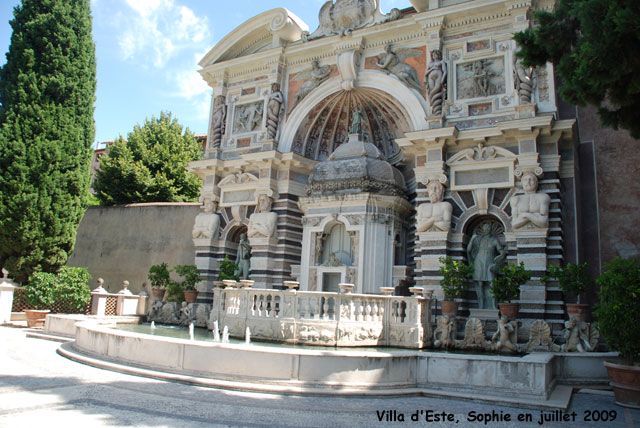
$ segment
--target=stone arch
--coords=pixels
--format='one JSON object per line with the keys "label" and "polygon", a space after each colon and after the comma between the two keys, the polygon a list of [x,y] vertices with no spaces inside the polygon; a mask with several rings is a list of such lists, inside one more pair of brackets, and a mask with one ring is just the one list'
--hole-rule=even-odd
{"label": "stone arch", "polygon": [[316,106],[341,97],[350,97],[352,92],[356,98],[359,91],[361,98],[367,98],[376,93],[382,94],[387,101],[386,106],[380,109],[390,111],[389,114],[397,116],[398,120],[406,124],[401,131],[402,134],[427,128],[426,117],[428,107],[422,95],[415,90],[408,88],[398,80],[378,71],[361,71],[358,77],[357,86],[353,91],[343,91],[340,85],[340,79],[336,77],[330,79],[322,84],[303,99],[290,114],[283,128],[280,139],[279,150],[283,152],[293,151],[296,136],[301,127],[305,127],[305,122]]}
{"label": "stone arch", "polygon": [[466,233],[469,229],[471,227],[475,226],[477,219],[481,217],[490,217],[494,218],[501,223],[504,232],[509,232],[511,228],[511,224],[509,216],[501,209],[491,205],[488,210],[482,210],[476,207],[473,207],[465,211],[457,220],[454,231],[458,233]]}

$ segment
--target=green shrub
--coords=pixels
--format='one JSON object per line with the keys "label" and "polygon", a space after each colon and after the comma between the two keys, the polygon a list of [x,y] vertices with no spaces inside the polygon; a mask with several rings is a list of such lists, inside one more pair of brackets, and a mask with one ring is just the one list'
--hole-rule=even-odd
{"label": "green shrub", "polygon": [[498,274],[491,283],[490,292],[497,302],[508,302],[519,297],[520,290],[520,286],[526,283],[531,277],[531,272],[525,269],[524,263],[520,261],[520,264],[513,264],[509,263],[501,267]]}
{"label": "green shrub", "polygon": [[167,263],[163,263],[158,265],[154,265],[149,269],[148,278],[153,288],[166,288],[170,280],[170,272]]}
{"label": "green shrub", "polygon": [[195,286],[201,279],[200,273],[198,269],[195,265],[174,265],[174,270],[176,273],[184,278],[182,282],[179,283],[182,289],[190,291],[196,289]]}
{"label": "green shrub", "polygon": [[219,273],[216,281],[230,280],[234,280],[238,281],[240,276],[235,273],[238,271],[239,267],[236,263],[230,261],[226,254],[224,260],[220,264],[219,269]]}
{"label": "green shrub", "polygon": [[598,277],[596,281],[600,286],[599,295],[599,300],[595,305],[594,315],[597,320],[597,327],[611,349],[619,352],[629,365],[640,360],[640,262],[633,259],[617,258],[605,265],[605,272]]}
{"label": "green shrub", "polygon": [[542,277],[542,281],[547,281],[550,279],[557,279],[559,288],[566,294],[575,294],[579,303],[580,299],[580,295],[592,284],[592,280],[586,270],[587,268],[587,263],[577,264],[568,263],[565,267],[561,266],[550,265],[548,269],[549,274]]}
{"label": "green shrub", "polygon": [[87,268],[81,268],[62,266],[57,274],[52,273],[38,272],[33,273],[25,287],[25,297],[30,306],[37,309],[48,309],[53,312],[76,313],[84,313],[90,301],[90,294],[89,281],[91,276],[88,272]]}
{"label": "green shrub", "polygon": [[465,280],[472,278],[473,272],[473,266],[460,261],[454,260],[449,256],[444,257],[440,257],[439,261],[443,264],[440,266],[439,273],[444,276],[440,283],[446,299],[451,300],[461,295],[465,288]]}
{"label": "green shrub", "polygon": [[180,283],[174,280],[169,280],[166,287],[166,292],[165,297],[166,301],[171,302],[180,302],[184,301],[184,293],[182,287]]}

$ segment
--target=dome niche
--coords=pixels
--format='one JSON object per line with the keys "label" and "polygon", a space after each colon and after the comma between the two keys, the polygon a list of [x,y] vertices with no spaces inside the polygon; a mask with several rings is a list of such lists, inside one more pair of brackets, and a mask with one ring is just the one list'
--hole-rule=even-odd
{"label": "dome niche", "polygon": [[292,151],[311,159],[322,161],[327,160],[330,154],[348,141],[351,112],[356,105],[363,112],[365,126],[362,137],[364,141],[370,143],[378,149],[384,159],[396,166],[402,159],[402,154],[394,139],[401,137],[410,130],[405,110],[392,96],[378,89],[360,87],[350,91],[339,91],[327,97],[312,108],[300,125],[295,135],[292,146]]}

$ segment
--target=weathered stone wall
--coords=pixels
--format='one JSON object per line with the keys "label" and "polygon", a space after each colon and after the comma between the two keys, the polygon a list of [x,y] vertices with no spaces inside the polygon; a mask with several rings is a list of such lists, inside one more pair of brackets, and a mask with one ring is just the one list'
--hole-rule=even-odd
{"label": "weathered stone wall", "polygon": [[[604,267],[604,263],[618,256],[627,257],[637,257],[640,253],[640,182],[634,175],[640,161],[640,153],[637,149],[640,142],[630,137],[626,131],[617,131],[607,128],[601,128],[599,119],[594,109],[580,107],[578,111],[578,119],[581,148],[582,190],[583,204],[582,228],[585,260],[598,267]],[[595,221],[599,227],[599,235],[594,234]],[[586,178],[590,173],[593,178],[591,184]],[[599,248],[599,260],[593,260],[598,254],[596,244]],[[595,194],[593,187],[595,182]]]}
{"label": "weathered stone wall", "polygon": [[172,266],[176,264],[193,264],[195,252],[191,236],[195,216],[200,212],[198,203],[155,203],[108,207],[89,207],[79,227],[75,248],[68,262],[70,266],[87,267],[92,276],[91,287],[95,289],[97,278],[102,277],[105,281],[104,287],[111,292],[119,292],[123,280],[129,280],[131,292],[138,293],[141,289],[142,283],[147,281],[147,274],[150,266],[164,262]]}

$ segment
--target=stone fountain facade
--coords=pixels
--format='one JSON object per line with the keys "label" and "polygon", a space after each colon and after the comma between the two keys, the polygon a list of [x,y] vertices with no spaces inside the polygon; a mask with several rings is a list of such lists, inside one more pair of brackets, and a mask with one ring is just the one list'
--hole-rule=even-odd
{"label": "stone fountain facade", "polygon": [[[437,301],[442,298],[438,258],[447,255],[464,262],[474,258],[473,241],[482,230],[488,230],[506,262],[523,262],[534,276],[521,290],[518,336],[525,342],[533,330],[559,334],[564,327],[564,299],[555,282],[540,281],[549,264],[563,264],[566,247],[575,248],[579,239],[572,220],[576,216],[574,151],[577,139],[573,120],[558,120],[553,65],[528,70],[517,60],[514,33],[530,27],[533,11],[553,8],[553,0],[445,0],[415,1],[414,8],[382,14],[376,0],[337,0],[322,7],[319,28],[310,33],[302,21],[286,9],[273,9],[250,19],[220,41],[200,62],[200,73],[212,89],[209,136],[204,159],[190,163],[189,170],[203,179],[201,195],[204,211],[194,225],[195,260],[204,278],[198,304],[210,304],[220,262],[226,257],[235,261],[241,235],[246,233],[251,248],[249,276],[256,289],[279,289],[287,279],[300,282],[300,292],[336,293],[340,283],[353,283],[355,295],[380,294],[380,287],[394,287],[397,294],[408,294],[409,285],[421,287]],[[457,336],[444,340],[454,345],[461,337],[466,315],[477,320],[468,329],[501,329],[496,310],[482,306],[471,283],[462,298]],[[440,337],[447,321],[441,320]],[[334,336],[326,342],[341,342]]]}

